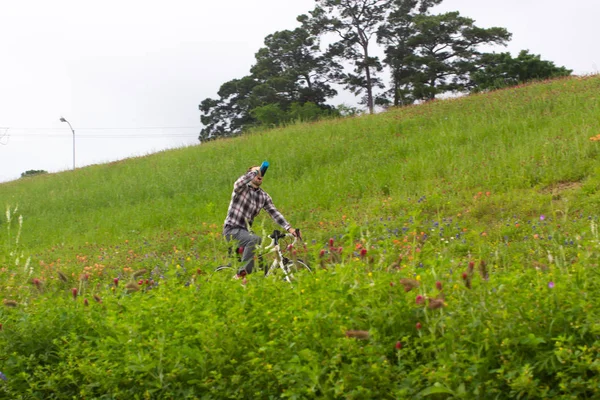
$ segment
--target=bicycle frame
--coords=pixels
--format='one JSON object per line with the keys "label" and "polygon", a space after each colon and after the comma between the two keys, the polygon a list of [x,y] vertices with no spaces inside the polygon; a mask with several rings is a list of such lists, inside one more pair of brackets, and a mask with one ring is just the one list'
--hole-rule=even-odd
{"label": "bicycle frame", "polygon": [[278,268],[279,268],[284,272],[286,281],[291,283],[292,278],[293,280],[293,275],[284,261],[285,256],[283,256],[279,242],[280,239],[288,237],[294,237],[291,247],[295,245],[298,239],[299,238],[289,233],[283,234],[276,230],[268,237],[271,238],[271,242],[268,246],[264,247],[262,252],[263,256],[267,254],[275,253],[275,257],[273,261],[269,267],[265,270],[265,276],[268,276],[272,273]]}

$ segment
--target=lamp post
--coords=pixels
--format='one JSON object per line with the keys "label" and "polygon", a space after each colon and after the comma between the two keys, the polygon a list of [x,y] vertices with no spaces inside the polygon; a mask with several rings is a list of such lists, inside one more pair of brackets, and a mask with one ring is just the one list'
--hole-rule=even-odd
{"label": "lamp post", "polygon": [[66,122],[69,126],[72,132],[73,136],[73,170],[75,170],[75,132],[70,123],[63,117],[61,117],[60,120],[62,122]]}

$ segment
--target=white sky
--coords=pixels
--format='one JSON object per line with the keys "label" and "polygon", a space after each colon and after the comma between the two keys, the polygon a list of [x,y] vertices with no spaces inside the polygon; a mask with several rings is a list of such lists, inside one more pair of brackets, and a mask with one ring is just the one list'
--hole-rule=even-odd
{"label": "white sky", "polygon": [[[198,105],[206,97],[215,97],[221,83],[248,74],[256,52],[263,44],[264,37],[276,31],[297,27],[296,16],[308,12],[315,4],[313,0],[173,0],[169,1],[137,0],[107,0],[100,2],[80,0],[0,0],[0,137],[5,130],[9,135],[0,140],[0,182],[18,178],[22,172],[33,169],[54,172],[71,169],[73,165],[73,137],[68,125],[58,120],[63,115],[75,129],[76,166],[80,167],[149,153],[167,148],[196,144],[200,129]],[[598,73],[600,66],[600,48],[597,44],[598,30],[596,20],[600,13],[600,0],[572,0],[569,4],[553,0],[445,0],[437,11],[459,11],[482,27],[498,26],[507,28],[514,36],[508,47],[494,50],[511,52],[515,56],[522,48],[580,74]],[[352,102],[352,96],[345,94],[331,103]]]}

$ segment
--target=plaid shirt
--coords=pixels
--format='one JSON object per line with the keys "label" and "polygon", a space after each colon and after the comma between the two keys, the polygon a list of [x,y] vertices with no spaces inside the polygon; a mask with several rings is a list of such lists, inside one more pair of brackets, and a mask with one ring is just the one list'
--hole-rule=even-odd
{"label": "plaid shirt", "polygon": [[226,230],[233,228],[249,229],[252,224],[254,219],[259,213],[261,209],[265,209],[274,221],[287,231],[291,226],[273,204],[271,197],[264,191],[260,188],[253,188],[250,184],[259,171],[250,171],[238,179],[234,184],[232,196],[227,215],[224,224],[224,235]]}

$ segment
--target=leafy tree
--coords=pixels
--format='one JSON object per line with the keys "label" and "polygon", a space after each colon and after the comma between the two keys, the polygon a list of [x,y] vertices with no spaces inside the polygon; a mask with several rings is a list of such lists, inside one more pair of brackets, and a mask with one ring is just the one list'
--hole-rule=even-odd
{"label": "leafy tree", "polygon": [[504,28],[496,27],[484,29],[474,25],[474,20],[460,16],[459,12],[450,12],[445,14],[435,15],[421,14],[415,17],[415,25],[417,33],[411,44],[417,47],[417,52],[413,59],[418,71],[414,77],[415,88],[413,93],[417,99],[433,99],[437,94],[452,91],[460,91],[465,89],[468,83],[469,72],[473,69],[479,55],[478,46],[494,44],[503,45],[512,37]]}
{"label": "leafy tree", "polygon": [[[386,56],[383,61],[391,70],[391,87],[384,95],[392,98],[393,106],[412,104],[415,100],[412,94],[413,85],[411,79],[417,70],[411,58],[416,51],[413,39],[417,33],[414,21],[415,15],[426,13],[432,6],[440,4],[442,0],[393,0],[392,9],[385,23],[381,25],[378,31],[378,43],[384,45]],[[389,103],[383,96],[375,101],[381,104]]]}
{"label": "leafy tree", "polygon": [[286,107],[293,102],[305,103],[310,102],[319,105],[324,105],[326,99],[334,96],[338,93],[330,85],[330,79],[340,71],[342,67],[321,54],[318,38],[310,34],[306,29],[298,28],[292,31],[287,30],[274,33],[266,37],[265,42],[266,47],[260,49],[256,55],[257,62],[251,69],[252,74],[260,81],[272,88],[282,96],[279,103]]}
{"label": "leafy tree", "polygon": [[480,56],[478,62],[478,67],[471,75],[472,87],[472,91],[477,91],[497,89],[522,83],[534,80],[539,80],[571,75],[572,71],[564,67],[557,67],[553,62],[549,61],[541,60],[541,56],[532,54],[527,50],[522,50],[516,58],[513,58],[510,53],[485,53]]}
{"label": "leafy tree", "polygon": [[259,84],[253,76],[247,76],[241,79],[237,79],[224,83],[218,91],[219,99],[214,99],[208,98],[202,101],[199,107],[202,115],[200,119],[204,127],[200,133],[199,140],[204,141],[213,139],[217,137],[234,135],[240,132],[244,126],[250,125],[256,121],[250,114],[251,105],[249,100],[252,90]]}
{"label": "leafy tree", "polygon": [[21,178],[31,177],[34,176],[43,174],[47,174],[47,171],[43,170],[28,170],[22,173],[21,174]]}
{"label": "leafy tree", "polygon": [[438,2],[428,1],[420,5],[419,13],[403,17],[402,12],[411,6],[410,2],[406,4],[400,2],[395,6],[402,5],[391,16],[388,27],[384,31],[380,31],[380,40],[391,45],[386,52],[386,63],[391,66],[395,74],[395,95],[399,96],[398,103],[433,99],[437,94],[453,91],[463,91],[469,87],[469,75],[473,70],[480,56],[479,46],[494,44],[505,45],[512,35],[503,28],[495,27],[486,29],[475,26],[474,20],[461,16],[458,11],[436,15],[432,15],[427,12],[428,7]]}
{"label": "leafy tree", "polygon": [[266,104],[266,105],[254,108],[251,112],[252,116],[262,125],[267,126],[277,126],[282,124],[288,121],[289,117],[287,113],[283,110],[279,104],[276,103]]}
{"label": "leafy tree", "polygon": [[300,103],[294,101],[287,110],[282,109],[280,105],[275,103],[269,104],[255,108],[251,112],[252,116],[262,125],[267,126],[277,126],[295,121],[302,122],[312,121],[331,116],[341,114],[335,109],[327,109],[320,107],[316,104],[311,102]]}
{"label": "leafy tree", "polygon": [[383,86],[381,82],[376,76],[376,72],[381,71],[382,66],[378,58],[371,55],[371,45],[380,24],[384,21],[393,0],[315,0],[317,5],[313,11],[309,12],[310,16],[304,15],[299,16],[298,20],[313,33],[320,35],[328,33],[335,33],[339,37],[339,41],[332,43],[326,53],[331,57],[337,57],[343,60],[349,60],[354,66],[353,73],[342,73],[337,76],[338,80],[348,89],[355,94],[366,92],[365,101],[370,113],[374,113],[374,88]]}
{"label": "leafy tree", "polygon": [[293,104],[297,103],[301,105],[309,102],[326,111],[331,111],[332,107],[325,104],[325,100],[337,94],[329,82],[331,76],[339,72],[340,66],[324,57],[320,52],[317,38],[304,29],[298,28],[293,31],[288,30],[274,33],[265,38],[265,47],[256,52],[256,64],[251,67],[251,75],[239,80],[233,80],[222,85],[218,93],[219,99],[205,99],[199,107],[202,113],[201,122],[205,126],[200,135],[200,140],[240,133],[247,128],[261,124],[276,125],[289,121],[292,117],[288,114]]}

